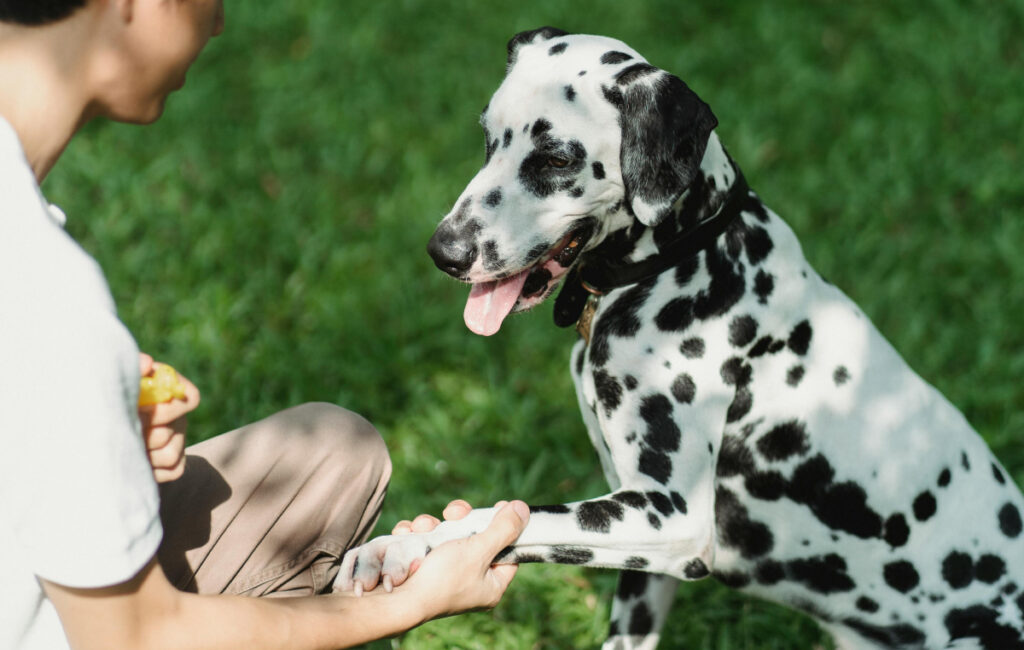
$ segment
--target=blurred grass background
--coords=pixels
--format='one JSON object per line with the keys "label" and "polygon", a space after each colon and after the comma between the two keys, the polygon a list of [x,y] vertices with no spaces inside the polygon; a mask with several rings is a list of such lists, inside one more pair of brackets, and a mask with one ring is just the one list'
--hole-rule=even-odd
{"label": "blurred grass background", "polygon": [[[227,2],[227,32],[210,45],[158,124],[147,129],[106,123],[92,125],[72,145],[43,188],[70,215],[68,229],[103,265],[125,321],[145,350],[177,367],[203,389],[203,404],[190,420],[195,441],[303,401],[326,400],[360,411],[380,427],[394,458],[395,476],[379,530],[459,496],[483,505],[508,496],[551,504],[604,493],[603,480],[581,423],[566,366],[574,334],[552,327],[549,306],[510,320],[492,340],[472,336],[461,322],[466,288],[442,277],[424,252],[429,234],[484,158],[478,115],[503,76],[506,40],[518,31],[545,25],[618,37],[688,82],[715,110],[720,134],[756,191],[797,230],[811,263],[858,302],[915,369],[956,403],[992,445],[1018,483],[1024,483],[1024,181],[1024,4],[1019,0],[926,0],[921,3],[665,0],[486,3],[466,0],[306,0],[271,3]],[[526,565],[497,611],[434,622],[377,648],[577,648],[598,646],[606,631],[613,574],[569,567]],[[763,650],[831,647],[812,621],[707,582],[682,587],[662,647]]]}

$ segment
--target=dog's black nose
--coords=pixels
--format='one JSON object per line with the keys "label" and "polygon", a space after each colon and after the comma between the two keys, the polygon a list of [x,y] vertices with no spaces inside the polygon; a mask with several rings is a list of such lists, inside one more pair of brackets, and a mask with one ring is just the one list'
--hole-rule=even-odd
{"label": "dog's black nose", "polygon": [[450,275],[458,277],[464,274],[472,265],[477,255],[477,248],[474,240],[459,236],[455,229],[446,223],[442,223],[431,238],[427,247],[427,251],[439,269]]}

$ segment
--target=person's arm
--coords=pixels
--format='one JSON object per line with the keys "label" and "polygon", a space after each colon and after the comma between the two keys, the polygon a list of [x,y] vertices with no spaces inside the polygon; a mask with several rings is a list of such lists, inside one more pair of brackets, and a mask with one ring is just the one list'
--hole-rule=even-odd
{"label": "person's arm", "polygon": [[129,582],[103,589],[74,589],[43,581],[44,589],[56,608],[73,650],[114,649],[145,650],[177,649],[286,648],[290,650],[334,649],[352,646],[403,632],[428,620],[466,611],[496,606],[515,573],[515,565],[490,565],[495,556],[520,535],[530,515],[524,503],[515,501],[504,508],[485,531],[466,539],[444,544],[433,550],[412,577],[390,593],[378,589],[359,597],[347,594],[280,599],[233,596],[203,596],[178,591],[170,584],[154,559]]}

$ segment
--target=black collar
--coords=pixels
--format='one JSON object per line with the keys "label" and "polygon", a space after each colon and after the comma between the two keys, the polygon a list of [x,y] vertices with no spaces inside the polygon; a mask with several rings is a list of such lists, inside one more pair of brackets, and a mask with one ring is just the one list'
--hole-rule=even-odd
{"label": "black collar", "polygon": [[602,258],[592,260],[584,259],[571,270],[555,302],[554,311],[554,323],[560,327],[567,327],[577,322],[582,314],[589,295],[602,295],[614,289],[637,283],[656,276],[677,265],[680,261],[709,247],[723,234],[739,215],[749,195],[749,188],[741,172],[737,169],[737,175],[720,210],[714,215],[680,234],[656,254],[639,262],[628,264],[615,263]]}

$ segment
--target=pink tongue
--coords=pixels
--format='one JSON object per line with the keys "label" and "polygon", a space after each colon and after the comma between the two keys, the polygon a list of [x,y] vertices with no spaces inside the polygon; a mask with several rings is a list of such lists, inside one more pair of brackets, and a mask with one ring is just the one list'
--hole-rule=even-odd
{"label": "pink tongue", "polygon": [[520,272],[515,276],[498,281],[476,284],[472,286],[464,312],[464,320],[469,329],[478,335],[489,336],[497,332],[506,316],[510,313],[521,292],[529,271]]}

